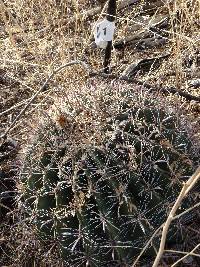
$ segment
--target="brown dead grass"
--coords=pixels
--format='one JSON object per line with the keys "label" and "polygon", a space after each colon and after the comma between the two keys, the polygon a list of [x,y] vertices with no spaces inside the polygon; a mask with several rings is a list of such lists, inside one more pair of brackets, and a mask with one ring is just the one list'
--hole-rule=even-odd
{"label": "brown dead grass", "polygon": [[[101,13],[89,18],[85,15],[88,10],[99,7],[99,1],[91,0],[84,1],[70,0],[65,1],[59,0],[4,0],[0,0],[0,80],[1,90],[0,95],[2,104],[0,108],[0,120],[1,124],[0,135],[4,133],[14,119],[30,98],[40,87],[54,69],[71,60],[82,59],[89,63],[93,70],[102,70],[103,51],[89,47],[92,41],[91,30]],[[170,25],[167,30],[163,29],[162,35],[168,34],[166,45],[140,51],[129,45],[122,50],[114,50],[112,54],[112,72],[120,75],[128,65],[139,59],[170,53],[170,57],[163,61],[162,65],[156,70],[151,70],[144,74],[138,73],[138,79],[162,86],[172,86],[195,95],[200,95],[199,89],[192,89],[189,85],[190,80],[200,78],[200,54],[199,50],[200,40],[200,1],[172,0],[174,1],[161,1],[148,12],[141,15],[146,16],[146,20],[138,22],[138,17],[147,1],[140,1],[134,6],[121,10],[117,16],[117,25],[115,40],[126,38],[130,33],[130,25],[135,27],[134,34],[143,31],[151,25],[157,16],[169,16]],[[78,99],[82,88],[90,81],[84,69],[79,66],[70,66],[55,76],[46,88],[30,106],[25,115],[21,117],[9,134],[9,138],[16,141],[21,147],[20,153],[24,154],[24,148],[31,138],[31,135],[38,124],[38,120],[48,113],[52,106],[60,97],[69,93]],[[5,223],[3,227],[7,241],[6,248],[8,248],[10,260],[6,263],[10,266],[28,266],[26,257],[31,251],[39,251],[34,255],[32,266],[61,266],[57,257],[51,262],[44,264],[45,259],[44,254],[40,253],[40,244],[23,229],[23,219],[19,222],[18,211],[15,211],[13,231],[11,233]],[[194,125],[193,132],[194,138],[200,141],[199,123],[199,105],[195,103],[186,103],[183,99],[170,95],[167,99],[176,106],[181,106]],[[11,236],[17,229],[16,236]]]}

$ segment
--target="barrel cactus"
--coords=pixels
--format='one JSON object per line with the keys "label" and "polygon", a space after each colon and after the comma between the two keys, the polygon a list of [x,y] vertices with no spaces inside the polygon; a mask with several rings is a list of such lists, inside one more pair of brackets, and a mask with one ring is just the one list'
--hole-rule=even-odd
{"label": "barrel cactus", "polygon": [[[23,189],[22,202],[26,211],[26,216],[30,217],[41,237],[55,239],[59,244],[66,266],[130,266],[134,259],[139,253],[154,232],[165,220],[170,208],[180,191],[183,182],[194,171],[194,160],[190,153],[192,144],[186,132],[181,127],[179,117],[156,100],[148,95],[144,101],[140,94],[130,90],[121,90],[118,94],[118,98],[112,97],[113,89],[108,89],[95,99],[89,94],[82,98],[86,108],[73,112],[70,105],[68,110],[71,118],[63,114],[61,126],[50,119],[41,127],[33,142],[27,152],[21,175]],[[154,255],[158,243],[154,240],[146,251],[145,257]],[[169,241],[176,237],[176,225],[169,234]],[[97,125],[98,131],[94,132],[91,126],[91,121]],[[99,112],[94,112],[94,105]],[[110,106],[114,107],[111,112]]]}

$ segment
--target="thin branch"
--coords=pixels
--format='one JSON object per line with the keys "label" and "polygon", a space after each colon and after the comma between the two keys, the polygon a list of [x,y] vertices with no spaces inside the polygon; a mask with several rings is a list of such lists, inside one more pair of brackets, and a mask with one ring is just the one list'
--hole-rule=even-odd
{"label": "thin branch", "polygon": [[176,211],[180,205],[181,202],[185,195],[186,189],[187,189],[187,185],[185,182],[184,185],[173,207],[163,227],[163,230],[160,245],[158,253],[154,262],[153,267],[157,267],[159,263],[163,253],[165,245],[167,233],[168,233],[168,230],[174,216]]}
{"label": "thin branch", "polygon": [[175,216],[175,214],[181,203],[183,199],[188,193],[192,188],[196,182],[197,182],[200,177],[200,167],[199,167],[187,182],[183,184],[183,186],[181,191],[166,221],[164,224],[162,233],[160,245],[158,253],[154,262],[153,267],[157,267],[163,254],[164,249],[167,235],[169,227],[172,221]]}
{"label": "thin branch", "polygon": [[61,66],[52,72],[45,82],[44,83],[38,90],[31,98],[29,102],[26,105],[16,117],[9,127],[1,137],[1,138],[6,139],[7,135],[14,126],[15,124],[21,117],[23,115],[30,105],[37,97],[46,87],[47,85],[53,77],[54,76],[59,72],[65,68],[69,66],[80,64],[81,65],[90,73],[90,69],[88,65],[85,62],[77,60],[76,61],[72,61],[65,64]]}
{"label": "thin branch", "polygon": [[188,253],[192,256],[200,257],[200,254],[197,254],[192,252],[188,252],[173,250],[164,250],[164,252],[169,253],[181,254],[188,255]]}
{"label": "thin branch", "polygon": [[195,208],[199,207],[200,206],[200,202],[198,202],[198,203],[191,207],[179,214],[175,216],[174,216],[173,220],[177,219],[189,212]]}
{"label": "thin branch", "polygon": [[187,188],[185,192],[185,197],[197,182],[200,177],[200,166],[196,171],[186,183],[187,184]]}
{"label": "thin branch", "polygon": [[[163,223],[160,227],[156,229],[156,230],[153,234],[149,240],[146,244],[144,248],[142,250],[139,255],[134,262],[132,266],[133,267],[135,267],[138,262],[140,258],[146,250],[152,241],[153,239],[159,231],[164,225],[166,223]],[[182,216],[189,212],[195,208],[199,206],[200,206],[200,202],[198,202],[198,203],[188,209],[177,215],[172,218],[172,222],[173,221],[180,218]],[[198,169],[200,170],[200,166],[195,173],[199,170]]]}
{"label": "thin branch", "polygon": [[[199,246],[200,248],[200,243],[196,246],[195,247],[192,251],[187,253],[188,254],[184,256],[178,260],[172,265],[170,266],[172,267],[176,266],[176,265],[186,258],[191,255],[193,255],[193,253]],[[200,256],[199,254],[198,256]]]}
{"label": "thin branch", "polygon": [[148,241],[145,246],[140,253],[134,262],[132,266],[133,267],[135,267],[138,262],[140,258],[149,246],[153,239],[157,234],[161,228],[162,228],[163,224],[158,228],[156,230]]}
{"label": "thin branch", "polygon": [[[26,99],[7,109],[3,111],[0,113],[0,117],[8,113],[13,110],[15,110],[15,109],[20,107],[21,106],[22,106],[28,102],[29,100],[30,102],[31,97],[30,97]],[[43,94],[42,92],[41,95],[45,94],[50,90],[46,90]]]}
{"label": "thin branch", "polygon": [[6,206],[2,203],[0,203],[0,207],[2,207],[10,211],[11,212],[12,212],[12,208],[11,210],[8,206]]}

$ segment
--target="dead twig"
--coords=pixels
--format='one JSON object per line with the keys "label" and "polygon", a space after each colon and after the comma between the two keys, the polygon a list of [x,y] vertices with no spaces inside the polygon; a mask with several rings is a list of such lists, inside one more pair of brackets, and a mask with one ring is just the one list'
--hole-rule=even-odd
{"label": "dead twig", "polygon": [[143,248],[138,256],[134,262],[132,266],[133,267],[135,267],[141,257],[146,250],[149,246],[153,240],[153,239],[158,233],[162,227],[163,225],[160,226],[160,227],[156,229],[156,230],[152,235],[151,237],[146,244],[144,248]]}
{"label": "dead twig", "polygon": [[153,265],[153,267],[157,267],[163,254],[166,240],[166,235],[167,237],[168,230],[172,221],[175,216],[175,214],[181,203],[183,199],[193,187],[196,183],[200,177],[200,167],[199,167],[187,182],[183,184],[183,187],[172,209],[165,223],[164,224],[161,239],[159,250]]}
{"label": "dead twig", "polygon": [[[164,225],[166,223],[163,223],[160,227],[156,229],[156,230],[152,235],[148,242],[147,242],[145,246],[140,253],[134,262],[132,266],[133,267],[135,267],[141,257],[146,250],[149,246],[153,240],[153,238],[157,235],[160,230]],[[182,216],[194,209],[200,206],[200,202],[198,202],[198,203],[191,207],[179,214],[173,217],[172,220],[173,221],[180,218]]]}
{"label": "dead twig", "polygon": [[200,202],[198,202],[198,203],[191,207],[179,214],[174,217],[173,220],[178,219],[182,216],[196,208],[200,206]]}
{"label": "dead twig", "polygon": [[[31,97],[29,98],[24,100],[9,108],[5,110],[0,113],[0,117],[10,112],[11,111],[16,109],[20,107],[21,106],[22,106],[28,102],[29,100],[30,102]],[[42,95],[48,91],[45,91],[45,92],[40,95]]]}
{"label": "dead twig", "polygon": [[191,252],[189,252],[184,256],[178,260],[172,265],[170,266],[172,267],[176,266],[176,265],[186,258],[191,255],[200,257],[200,255],[192,253],[199,247],[200,247],[200,243],[196,246],[195,247]]}
{"label": "dead twig", "polygon": [[189,255],[193,256],[200,257],[200,254],[197,254],[192,252],[187,252],[174,250],[164,250],[164,252],[173,253],[177,254],[188,255],[188,253],[190,254]]}

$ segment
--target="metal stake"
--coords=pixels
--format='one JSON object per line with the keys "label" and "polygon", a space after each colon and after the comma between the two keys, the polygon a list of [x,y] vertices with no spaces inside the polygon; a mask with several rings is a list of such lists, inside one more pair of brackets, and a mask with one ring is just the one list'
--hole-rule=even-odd
{"label": "metal stake", "polygon": [[[108,41],[108,42],[107,46],[105,50],[104,65],[104,73],[108,74],[109,72],[109,67],[111,59],[112,43],[112,41]],[[106,18],[108,21],[113,22],[115,20],[116,12],[116,0],[109,0],[108,5]]]}

